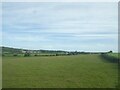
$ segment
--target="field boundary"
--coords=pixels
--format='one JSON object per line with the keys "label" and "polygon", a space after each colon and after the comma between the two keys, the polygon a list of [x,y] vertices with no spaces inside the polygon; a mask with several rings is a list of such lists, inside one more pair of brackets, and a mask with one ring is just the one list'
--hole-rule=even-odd
{"label": "field boundary", "polygon": [[119,58],[112,56],[111,56],[107,54],[101,54],[100,56],[105,60],[112,63],[118,63],[119,62]]}

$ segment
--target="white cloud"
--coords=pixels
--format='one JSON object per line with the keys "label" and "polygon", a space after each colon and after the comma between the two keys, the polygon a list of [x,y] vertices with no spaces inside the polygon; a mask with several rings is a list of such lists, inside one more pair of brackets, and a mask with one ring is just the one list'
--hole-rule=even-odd
{"label": "white cloud", "polygon": [[[3,17],[4,23],[3,21],[4,31],[4,38],[5,40],[8,45],[7,41],[10,41],[10,45],[12,41],[13,40],[17,42],[16,46],[22,42],[24,43],[24,45],[20,45],[18,46],[26,47],[26,42],[32,43],[28,46],[31,47],[38,47],[37,44],[41,47],[48,49],[50,48],[55,49],[53,48],[60,49],[66,49],[78,49],[83,49],[88,48],[85,50],[89,50],[89,47],[95,50],[93,46],[93,43],[96,47],[97,45],[96,50],[99,50],[98,46],[101,46],[102,50],[106,50],[105,46],[108,45],[108,46],[110,50],[110,47],[115,50],[114,46],[117,45],[117,40],[118,26],[117,21],[118,23],[117,8],[117,3],[43,3],[28,3],[16,4],[4,3],[3,13]],[[63,46],[62,47],[63,42],[64,41],[67,43]],[[112,45],[109,45],[110,44],[110,40],[113,41]],[[104,44],[101,45],[98,41],[98,40]],[[76,43],[70,45],[70,43],[74,43],[72,42]]]}
{"label": "white cloud", "polygon": [[25,42],[34,42],[38,41],[36,42],[41,41],[46,41],[47,40],[46,37],[42,36],[34,36],[30,34],[26,34],[28,35],[24,34],[20,35],[22,34],[13,34],[7,33],[3,33],[3,40],[15,41],[20,42],[18,41],[22,42],[20,41]]}
{"label": "white cloud", "polygon": [[119,0],[23,0],[17,1],[19,0],[2,0],[2,2],[119,2]]}

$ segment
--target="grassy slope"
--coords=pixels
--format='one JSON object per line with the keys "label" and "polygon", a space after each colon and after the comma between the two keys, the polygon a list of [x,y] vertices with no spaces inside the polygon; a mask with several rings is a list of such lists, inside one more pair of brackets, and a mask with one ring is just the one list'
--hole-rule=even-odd
{"label": "grassy slope", "polygon": [[4,57],[3,60],[3,87],[8,88],[16,87],[17,88],[21,87],[24,88],[28,87],[31,88],[40,88],[49,87],[55,88],[55,87],[59,88],[64,87],[62,88],[78,87],[83,88],[87,87],[89,88],[100,87],[104,87],[106,88],[111,87],[115,87],[117,83],[117,64],[115,63],[110,63],[105,61],[101,59],[99,55],[81,55],[77,56],[67,56],[49,57]]}

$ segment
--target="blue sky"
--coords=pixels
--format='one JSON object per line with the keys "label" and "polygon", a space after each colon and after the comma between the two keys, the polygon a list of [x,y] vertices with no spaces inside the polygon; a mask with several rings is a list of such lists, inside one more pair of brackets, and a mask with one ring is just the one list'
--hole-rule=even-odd
{"label": "blue sky", "polygon": [[3,3],[2,8],[2,20],[3,18],[2,27],[2,32],[3,36],[2,45],[5,46],[15,47],[19,48],[36,49],[42,49],[57,50],[84,51],[108,51],[110,50],[117,51],[118,47],[118,36],[118,11],[117,2],[115,3],[91,3],[87,2],[85,3],[81,2],[75,3],[65,2],[57,3],[59,2],[33,3],[24,3],[26,2],[20,3],[13,3],[7,2],[9,3]]}

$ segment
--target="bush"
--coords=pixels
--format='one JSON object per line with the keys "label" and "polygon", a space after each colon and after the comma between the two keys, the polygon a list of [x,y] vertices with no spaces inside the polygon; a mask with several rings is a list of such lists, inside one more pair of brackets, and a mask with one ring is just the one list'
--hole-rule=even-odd
{"label": "bush", "polygon": [[110,53],[112,53],[112,51],[107,52]]}
{"label": "bush", "polygon": [[19,56],[16,54],[12,55],[15,56]]}
{"label": "bush", "polygon": [[58,54],[55,55],[58,56]]}
{"label": "bush", "polygon": [[38,56],[36,53],[34,56]]}
{"label": "bush", "polygon": [[24,55],[24,57],[30,56],[30,53],[26,52]]}

